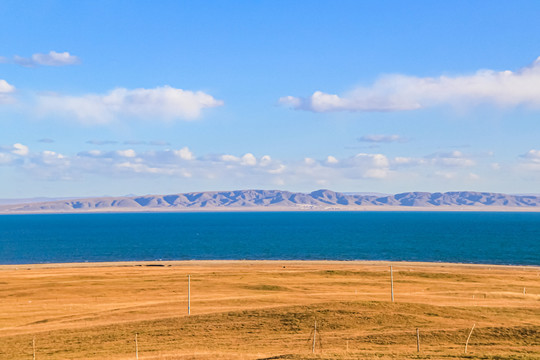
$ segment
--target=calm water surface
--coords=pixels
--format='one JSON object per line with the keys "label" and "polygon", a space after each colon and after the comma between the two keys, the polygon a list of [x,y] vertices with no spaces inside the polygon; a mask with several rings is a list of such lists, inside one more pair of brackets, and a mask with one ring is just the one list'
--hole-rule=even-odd
{"label": "calm water surface", "polygon": [[505,264],[540,265],[540,213],[378,212],[270,212],[266,213],[156,213],[112,214],[0,215],[0,264],[101,261],[217,259],[394,260]]}

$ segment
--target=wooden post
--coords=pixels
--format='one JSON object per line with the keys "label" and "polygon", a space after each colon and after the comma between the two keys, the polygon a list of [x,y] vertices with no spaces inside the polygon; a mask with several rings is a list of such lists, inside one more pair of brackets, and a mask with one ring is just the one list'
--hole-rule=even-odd
{"label": "wooden post", "polygon": [[313,339],[312,346],[312,353],[315,353],[316,340],[317,326],[317,325],[315,320],[314,329]]}
{"label": "wooden post", "polygon": [[136,351],[136,358],[137,360],[139,359],[138,354],[138,333],[136,333],[135,336],[135,343],[136,347],[135,345],[136,349],[135,349]]}
{"label": "wooden post", "polygon": [[33,353],[33,360],[37,359],[36,358],[36,354],[35,341],[35,337],[34,335],[32,343]]}
{"label": "wooden post", "polygon": [[393,277],[393,268],[394,267],[390,266],[391,283],[391,301],[394,302],[394,294]]}
{"label": "wooden post", "polygon": [[417,352],[420,352],[420,341],[419,332],[419,328],[416,328],[417,345]]}
{"label": "wooden post", "polygon": [[464,349],[465,354],[467,353],[467,349],[468,343],[472,334],[473,331],[475,327],[475,324],[473,324],[473,327],[472,327],[467,339],[465,346],[465,351]]}
{"label": "wooden post", "polygon": [[188,315],[190,315],[190,275],[188,275]]}

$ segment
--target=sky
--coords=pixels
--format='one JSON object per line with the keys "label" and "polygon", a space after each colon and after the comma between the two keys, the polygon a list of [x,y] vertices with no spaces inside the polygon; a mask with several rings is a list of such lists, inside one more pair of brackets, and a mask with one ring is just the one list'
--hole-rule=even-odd
{"label": "sky", "polygon": [[519,194],[540,194],[540,1],[322,1],[98,1],[0,1],[0,198],[115,196],[245,189],[277,189],[306,192],[324,188],[342,192],[479,191]]}

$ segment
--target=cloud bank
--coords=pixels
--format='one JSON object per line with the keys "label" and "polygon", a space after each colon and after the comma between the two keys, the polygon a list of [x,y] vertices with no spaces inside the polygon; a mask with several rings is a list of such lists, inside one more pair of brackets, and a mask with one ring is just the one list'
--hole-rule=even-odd
{"label": "cloud bank", "polygon": [[29,58],[27,58],[18,56],[14,56],[13,61],[17,64],[28,67],[43,66],[58,66],[75,65],[80,63],[80,59],[76,56],[72,55],[68,52],[63,52],[59,53],[51,50],[48,54],[38,53],[34,54]]}
{"label": "cloud bank", "polygon": [[[272,187],[276,186],[299,187],[330,187],[345,184],[356,187],[360,184],[400,183],[417,184],[419,178],[432,179],[439,185],[439,181],[477,181],[480,177],[471,170],[496,171],[488,164],[476,164],[482,157],[476,157],[457,151],[436,153],[422,157],[390,156],[380,153],[359,153],[346,157],[328,155],[319,159],[311,158],[282,160],[274,158],[267,154],[259,155],[249,152],[238,154],[225,153],[217,154],[197,154],[187,147],[158,150],[146,149],[142,151],[120,145],[114,150],[105,150],[101,147],[72,154],[64,154],[50,149],[36,152],[20,142],[10,145],[0,146],[0,166],[9,166],[38,181],[43,180],[65,181],[72,180],[81,181],[98,178],[107,179],[119,179],[127,182],[139,179],[161,179],[174,182],[180,179],[189,179],[195,183],[210,186]],[[532,151],[521,157],[529,163],[536,162],[540,157],[540,152]]]}
{"label": "cloud bank", "polygon": [[191,120],[199,117],[203,109],[216,107],[223,105],[223,101],[217,99],[201,91],[194,91],[179,89],[167,86],[150,89],[140,88],[135,89],[117,88],[105,94],[88,94],[80,96],[75,96],[56,94],[42,94],[38,96],[38,112],[43,116],[62,116],[76,119],[81,122],[89,124],[105,124],[122,117],[138,118],[142,119],[171,121],[178,120]]}
{"label": "cloud bank", "polygon": [[420,77],[401,75],[386,75],[381,77],[369,87],[359,87],[350,92],[341,95],[331,94],[316,90],[310,97],[303,97],[286,96],[279,99],[280,103],[294,109],[318,112],[350,111],[355,112],[382,112],[415,110],[439,105],[472,106],[480,104],[489,104],[501,107],[510,107],[525,106],[533,108],[540,108],[540,57],[530,65],[515,71],[505,71],[481,70],[471,75],[458,76]]}

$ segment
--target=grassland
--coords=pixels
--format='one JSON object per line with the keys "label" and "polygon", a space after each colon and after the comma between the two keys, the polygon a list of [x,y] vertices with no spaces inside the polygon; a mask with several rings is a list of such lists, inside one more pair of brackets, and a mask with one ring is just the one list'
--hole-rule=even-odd
{"label": "grassland", "polygon": [[[389,263],[373,262],[333,262],[241,261],[227,262],[210,261],[206,262],[176,262],[0,266],[0,360],[32,359],[34,338],[37,360],[62,359],[135,359],[135,334],[138,342],[139,359],[484,359],[540,359],[540,268],[416,263],[393,263],[395,302],[391,303]],[[191,274],[191,315],[187,314],[187,274]],[[313,327],[316,320],[318,329],[315,350],[312,354]],[[473,324],[476,324],[465,355],[465,342]],[[420,331],[420,352],[417,352],[416,328]]]}

